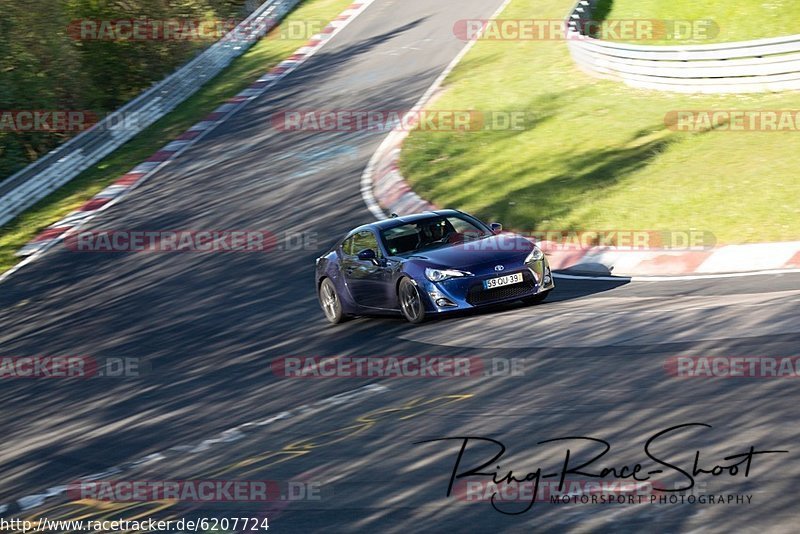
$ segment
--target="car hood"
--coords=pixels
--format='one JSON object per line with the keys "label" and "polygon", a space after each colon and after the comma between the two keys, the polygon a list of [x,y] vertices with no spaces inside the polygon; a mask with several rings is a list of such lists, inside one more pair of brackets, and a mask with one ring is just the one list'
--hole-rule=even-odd
{"label": "car hood", "polygon": [[429,267],[444,268],[450,268],[466,270],[491,264],[501,264],[505,262],[522,261],[530,254],[534,246],[530,241],[514,234],[500,234],[468,243],[458,244],[430,250],[413,255],[409,259],[414,261],[425,262]]}

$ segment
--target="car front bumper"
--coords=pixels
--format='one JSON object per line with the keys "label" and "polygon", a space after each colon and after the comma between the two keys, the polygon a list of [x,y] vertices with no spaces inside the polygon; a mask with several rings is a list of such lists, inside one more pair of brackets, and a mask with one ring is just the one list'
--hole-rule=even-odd
{"label": "car front bumper", "polygon": [[524,281],[521,283],[488,290],[483,289],[483,281],[500,276],[497,272],[483,273],[468,277],[451,279],[440,282],[431,282],[426,279],[420,285],[420,292],[423,293],[427,312],[434,314],[441,314],[474,309],[528,298],[552,290],[555,286],[550,267],[546,257],[541,260],[527,264],[523,267],[502,273],[504,276],[522,272]]}

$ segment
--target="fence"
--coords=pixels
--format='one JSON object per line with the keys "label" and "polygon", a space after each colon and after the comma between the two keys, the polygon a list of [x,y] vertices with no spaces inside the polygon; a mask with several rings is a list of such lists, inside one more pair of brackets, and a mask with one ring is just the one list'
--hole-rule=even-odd
{"label": "fence", "polygon": [[234,60],[245,52],[302,0],[269,0],[262,4],[234,29],[177,71],[152,87],[86,131],[78,135],[12,176],[0,183],[0,225],[5,224],[26,209],[64,185],[177,107],[201,88],[205,82],[216,76]]}
{"label": "fence", "polygon": [[605,41],[585,35],[586,22],[591,20],[597,0],[580,0],[570,14],[567,23],[568,46],[573,59],[580,68],[591,75],[621,81],[636,88],[687,93],[752,93],[800,89],[800,35],[795,35],[742,42],[701,45],[673,46],[635,45]]}

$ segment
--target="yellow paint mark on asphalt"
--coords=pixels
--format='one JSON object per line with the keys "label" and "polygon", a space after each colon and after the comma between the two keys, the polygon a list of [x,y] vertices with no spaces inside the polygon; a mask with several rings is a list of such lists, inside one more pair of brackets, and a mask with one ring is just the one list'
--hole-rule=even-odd
{"label": "yellow paint mark on asphalt", "polygon": [[378,409],[356,418],[357,423],[341,428],[319,434],[309,438],[287,444],[282,450],[269,452],[242,460],[213,473],[211,476],[217,476],[248,467],[249,469],[237,472],[237,477],[243,477],[297,457],[310,453],[312,450],[335,444],[354,437],[373,427],[381,420],[405,412],[412,412],[399,416],[398,420],[406,420],[445,406],[471,398],[472,394],[438,396],[431,399],[417,398],[398,406]]}
{"label": "yellow paint mark on asphalt", "polygon": [[[287,444],[279,451],[269,451],[237,461],[207,476],[214,477],[235,472],[237,477],[242,477],[306,455],[317,449],[338,443],[358,435],[374,427],[381,421],[396,416],[398,421],[404,421],[473,397],[472,393],[471,394],[444,395],[428,399],[421,397],[410,400],[401,405],[374,410],[356,418],[356,423]],[[133,521],[142,518],[149,518],[176,505],[179,501],[158,501],[142,503],[118,503],[87,499],[55,505],[32,515],[26,520],[33,521],[45,517],[51,520],[96,520],[113,519],[126,519]],[[140,507],[142,512],[130,517],[122,517],[122,512],[130,512]],[[158,518],[162,520],[178,519],[181,515],[174,513]]]}

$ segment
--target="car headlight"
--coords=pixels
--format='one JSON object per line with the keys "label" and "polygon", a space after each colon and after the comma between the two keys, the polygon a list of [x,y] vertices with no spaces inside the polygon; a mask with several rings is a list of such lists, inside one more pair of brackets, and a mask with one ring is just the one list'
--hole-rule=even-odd
{"label": "car headlight", "polygon": [[525,261],[525,263],[529,263],[539,261],[544,258],[544,254],[541,249],[536,246],[534,246],[533,250],[528,256]]}
{"label": "car headlight", "polygon": [[440,282],[452,278],[471,276],[471,273],[457,270],[426,268],[425,275],[431,282]]}

